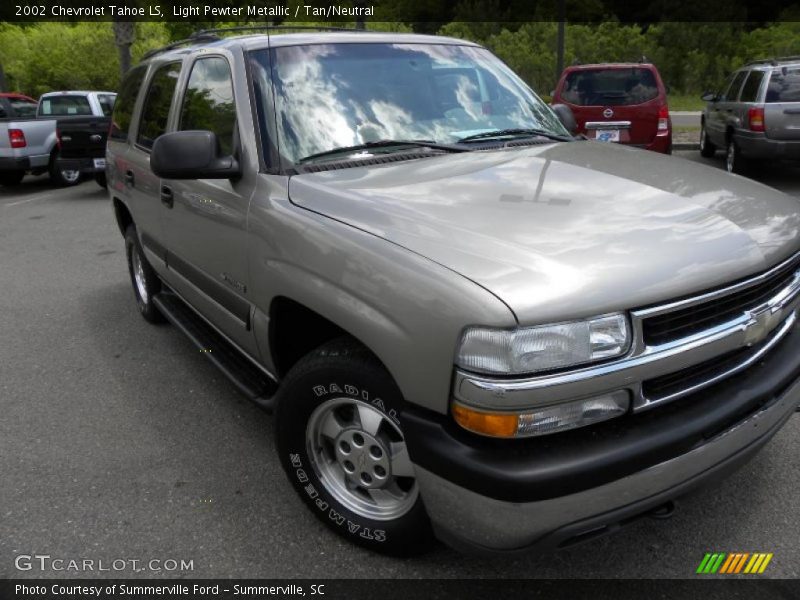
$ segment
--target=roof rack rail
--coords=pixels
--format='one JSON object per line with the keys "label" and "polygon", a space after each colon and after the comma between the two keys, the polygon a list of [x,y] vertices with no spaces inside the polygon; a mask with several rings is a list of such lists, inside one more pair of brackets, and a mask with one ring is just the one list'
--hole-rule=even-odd
{"label": "roof rack rail", "polygon": [[281,25],[277,26],[263,25],[245,25],[238,26],[204,29],[197,32],[192,36],[215,35],[221,33],[225,33],[245,31],[285,31],[298,30],[352,32],[360,33],[368,31],[363,29],[328,26],[305,26],[301,25],[295,26],[291,26]]}
{"label": "roof rack rail", "polygon": [[210,43],[222,39],[217,36],[209,34],[195,33],[191,37],[173,42],[162,47],[148,51],[142,56],[142,60],[146,59],[171,50],[184,46],[202,43]]}
{"label": "roof rack rail", "polygon": [[775,67],[779,62],[800,61],[800,55],[796,55],[792,56],[786,56],[754,60],[749,62],[745,66],[761,64],[769,64]]}

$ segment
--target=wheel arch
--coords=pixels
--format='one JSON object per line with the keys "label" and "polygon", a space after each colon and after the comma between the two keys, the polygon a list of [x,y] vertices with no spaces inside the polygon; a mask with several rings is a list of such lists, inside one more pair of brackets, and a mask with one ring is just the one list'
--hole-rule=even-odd
{"label": "wheel arch", "polygon": [[385,364],[373,349],[355,334],[309,307],[287,296],[278,296],[272,299],[269,311],[269,323],[268,340],[274,366],[280,379],[303,357],[320,346],[337,338],[348,337],[358,343],[366,349],[386,368]]}
{"label": "wheel arch", "polygon": [[122,200],[117,197],[113,197],[113,204],[115,217],[120,233],[124,236],[129,225],[133,224],[133,218],[128,208]]}

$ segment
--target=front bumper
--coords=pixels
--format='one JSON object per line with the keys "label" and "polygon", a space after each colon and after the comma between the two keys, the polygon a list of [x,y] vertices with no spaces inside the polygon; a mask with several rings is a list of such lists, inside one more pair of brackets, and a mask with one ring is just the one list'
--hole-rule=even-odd
{"label": "front bumper", "polygon": [[775,350],[757,365],[714,386],[660,408],[575,431],[526,440],[488,440],[464,433],[449,421],[411,411],[404,415],[404,428],[416,470],[422,498],[439,537],[458,549],[481,553],[514,552],[535,548],[545,550],[562,547],[612,530],[715,478],[725,476],[755,454],[788,420],[800,402],[800,329],[796,325]]}

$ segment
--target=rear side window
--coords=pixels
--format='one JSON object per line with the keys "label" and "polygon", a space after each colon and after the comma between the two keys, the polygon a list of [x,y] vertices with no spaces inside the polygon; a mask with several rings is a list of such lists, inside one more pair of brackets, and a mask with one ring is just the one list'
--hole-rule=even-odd
{"label": "rear side window", "polygon": [[151,148],[156,138],[166,132],[169,113],[181,67],[180,61],[161,66],[155,73],[147,90],[146,97],[140,120],[137,141],[139,145],[147,149]]}
{"label": "rear side window", "polygon": [[731,101],[736,101],[743,82],[747,75],[747,71],[740,71],[734,76],[726,90],[722,100]]}
{"label": "rear side window", "polygon": [[766,97],[765,101],[768,103],[793,102],[800,102],[800,68],[796,67],[792,68],[785,68],[775,69],[772,73],[767,88]]}
{"label": "rear side window", "polygon": [[190,75],[181,111],[180,130],[206,130],[216,132],[222,154],[232,154],[234,146],[234,135],[236,127],[236,117],[230,68],[226,60],[219,57],[210,57],[197,60]]}
{"label": "rear side window", "polygon": [[35,117],[37,112],[38,102],[33,101],[22,98],[10,98],[9,102],[11,109],[12,115],[16,117],[27,118]]}
{"label": "rear side window", "polygon": [[756,102],[758,97],[758,93],[762,82],[764,78],[764,72],[755,70],[750,72],[745,83],[740,96],[740,102]]}
{"label": "rear side window", "polygon": [[128,138],[128,133],[136,100],[145,75],[147,68],[146,66],[140,66],[129,71],[122,82],[117,102],[115,102],[112,117],[112,124],[108,138],[120,141],[126,141]]}
{"label": "rear side window", "polygon": [[112,113],[114,105],[115,96],[110,94],[98,94],[98,101],[104,116],[110,116]]}
{"label": "rear side window", "polygon": [[567,75],[561,95],[565,101],[575,105],[586,106],[612,106],[641,104],[658,97],[659,91],[654,73],[650,69],[634,67],[630,68],[580,70],[571,72]]}
{"label": "rear side window", "polygon": [[91,104],[86,96],[72,95],[60,95],[42,98],[39,107],[39,114],[45,116],[92,116]]}

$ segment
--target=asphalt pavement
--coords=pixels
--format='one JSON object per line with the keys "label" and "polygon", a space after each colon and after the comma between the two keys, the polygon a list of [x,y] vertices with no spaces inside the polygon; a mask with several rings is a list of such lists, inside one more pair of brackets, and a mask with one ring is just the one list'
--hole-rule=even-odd
{"label": "asphalt pavement", "polygon": [[[173,327],[148,325],[137,313],[126,269],[123,244],[106,192],[90,181],[69,189],[52,189],[46,178],[26,178],[18,188],[0,190],[0,552],[0,577],[146,577],[169,575],[200,577],[338,577],[591,578],[692,577],[705,552],[774,552],[766,577],[800,577],[800,414],[795,414],[773,441],[747,465],[724,482],[680,501],[671,520],[639,520],[618,534],[553,554],[488,559],[462,556],[440,544],[424,557],[400,560],[371,554],[338,538],[314,518],[289,487],[274,452],[272,418],[250,403]],[[19,571],[18,555],[49,555],[53,559],[94,561],[92,571],[41,571],[35,561],[31,570]],[[772,166],[757,177],[800,198],[800,168]],[[170,560],[191,562],[193,570],[166,571]],[[722,159],[704,160],[695,152],[678,155],[722,168]],[[132,570],[155,558],[162,570]],[[100,560],[106,567],[126,561],[123,570],[98,571]]]}

